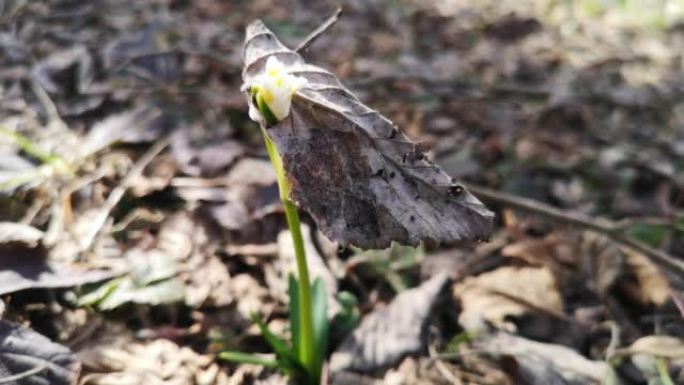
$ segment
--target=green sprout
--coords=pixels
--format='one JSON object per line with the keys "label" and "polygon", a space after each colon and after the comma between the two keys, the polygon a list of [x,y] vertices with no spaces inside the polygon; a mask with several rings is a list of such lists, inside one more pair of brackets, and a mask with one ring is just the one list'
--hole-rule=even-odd
{"label": "green sprout", "polygon": [[259,327],[261,334],[276,354],[276,360],[272,360],[256,355],[229,351],[220,353],[219,358],[240,363],[260,364],[266,367],[279,369],[292,378],[299,384],[319,385],[328,345],[329,335],[329,324],[327,316],[327,299],[323,281],[317,278],[311,286],[299,216],[296,205],[290,198],[291,186],[286,176],[282,160],[265,127],[273,126],[279,122],[269,105],[268,99],[261,88],[252,87],[249,92],[265,124],[260,125],[268,155],[276,173],[280,199],[283,205],[289,230],[292,234],[298,275],[298,279],[291,275],[289,277],[289,292],[290,302],[289,306],[291,330],[291,344],[272,333],[263,320],[256,316],[252,318]]}

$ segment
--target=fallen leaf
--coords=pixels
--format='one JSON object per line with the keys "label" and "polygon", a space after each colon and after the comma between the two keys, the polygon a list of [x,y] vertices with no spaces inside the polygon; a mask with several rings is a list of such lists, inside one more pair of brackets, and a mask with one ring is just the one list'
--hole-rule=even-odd
{"label": "fallen leaf", "polygon": [[142,107],[110,115],[99,121],[94,124],[88,133],[81,146],[82,156],[91,155],[104,149],[114,144],[123,143],[138,143],[151,142],[155,140],[164,132],[169,128],[168,117],[162,113],[160,109],[149,107]]}
{"label": "fallen leaf", "polygon": [[87,47],[79,44],[66,49],[60,49],[36,63],[31,70],[31,80],[48,93],[54,96],[55,104],[62,116],[69,116],[78,115],[95,109],[101,106],[106,99],[102,93],[106,86],[95,83],[95,70],[94,59]]}
{"label": "fallen leaf", "polygon": [[238,141],[230,140],[214,141],[206,143],[192,143],[187,130],[178,130],[172,135],[171,148],[171,153],[183,172],[189,175],[209,177],[214,176],[221,171],[227,168],[246,152],[244,148]]}
{"label": "fallen leaf", "polygon": [[[475,277],[469,277],[454,287],[454,295],[461,300],[462,311],[459,317],[459,323],[466,330],[476,332],[489,330],[489,325],[507,331],[515,331],[516,327],[508,318],[526,314],[533,310],[526,304],[555,313],[561,313],[563,309],[562,299],[556,287],[556,283],[553,274],[546,268],[531,268],[501,267],[493,271],[485,273]],[[508,294],[516,300],[506,296]]]}
{"label": "fallen leaf", "polygon": [[265,160],[247,157],[239,160],[231,169],[227,177],[226,183],[230,186],[235,185],[242,185],[271,186],[277,182],[275,172],[271,163]]}
{"label": "fallen leaf", "polygon": [[9,222],[0,222],[0,245],[4,244],[17,242],[32,247],[37,246],[43,236],[43,232],[31,226],[19,223]]}
{"label": "fallen leaf", "polygon": [[[185,287],[181,281],[174,279],[170,279],[142,286],[138,284],[133,280],[127,277],[110,286],[106,285],[109,292],[101,301],[96,302],[97,307],[102,310],[111,310],[129,302],[132,303],[156,305],[172,303],[181,301],[185,298],[184,293]],[[79,303],[84,304],[91,303],[83,298]]]}
{"label": "fallen leaf", "polygon": [[652,335],[639,338],[626,348],[616,350],[616,354],[629,355],[643,354],[672,359],[684,359],[684,339],[671,336],[661,335]]}
{"label": "fallen leaf", "polygon": [[636,276],[639,288],[639,292],[641,301],[646,304],[651,303],[658,306],[664,305],[670,299],[671,288],[668,280],[657,267],[647,258],[644,255],[630,249],[625,248],[623,251],[626,256],[626,264],[632,270]]}
{"label": "fallen leaf", "polygon": [[212,357],[198,354],[188,347],[180,347],[173,342],[163,339],[146,342],[137,341],[124,330],[114,329],[109,330],[88,341],[86,345],[78,351],[78,356],[82,360],[85,373],[80,382],[81,385],[123,385],[138,384],[161,385],[165,384],[180,385],[229,385],[228,378],[224,371],[214,362]]}
{"label": "fallen leaf", "polygon": [[670,298],[671,287],[668,280],[658,268],[643,255],[630,248],[621,246],[606,236],[587,231],[581,232],[569,230],[554,232],[542,238],[534,238],[524,239],[504,247],[501,252],[504,256],[521,259],[530,264],[547,266],[558,280],[559,285],[570,284],[574,282],[586,282],[598,295],[607,296],[610,289],[616,286],[628,288],[625,292],[635,293],[633,300],[645,304],[664,305]]}
{"label": "fallen leaf", "polygon": [[537,342],[505,333],[499,332],[475,342],[474,349],[479,352],[498,360],[516,383],[531,384],[570,385],[578,385],[601,384],[611,369],[607,363],[589,360],[570,348],[558,345]]}
{"label": "fallen leaf", "polygon": [[18,375],[35,369],[35,373],[21,380],[9,382],[9,384],[44,385],[72,385],[76,382],[80,369],[80,364],[68,348],[52,341],[31,329],[0,319],[0,380],[4,380],[11,376]]}
{"label": "fallen leaf", "polygon": [[[64,95],[71,89],[85,90],[92,79],[92,57],[85,46],[81,45],[76,45],[70,49],[57,51],[53,54],[41,60],[32,68],[31,75],[32,79],[46,91],[52,94],[59,94]],[[64,84],[58,80],[70,78],[67,76],[60,76],[74,67],[78,68],[75,72],[80,76],[75,80],[77,84]]]}
{"label": "fallen leaf", "polygon": [[231,304],[234,299],[231,288],[231,278],[227,267],[221,260],[217,254],[216,246],[211,241],[211,237],[203,222],[187,213],[179,213],[170,216],[162,223],[157,240],[157,248],[160,252],[174,260],[178,264],[178,268],[185,287],[185,303],[194,308],[202,306],[223,306]]}
{"label": "fallen leaf", "polygon": [[127,275],[108,282],[79,298],[79,305],[93,305],[102,310],[111,310],[129,302],[134,303],[156,305],[182,301],[185,297],[183,283],[175,276],[178,272],[178,264],[167,255],[156,249],[145,251],[134,249],[128,252],[126,256],[133,270]]}
{"label": "fallen leaf", "polygon": [[376,310],[363,318],[358,328],[342,342],[340,346],[332,355],[330,361],[330,370],[335,371],[347,370],[362,371],[371,371],[391,365],[405,355],[418,352],[425,347],[422,336],[424,324],[434,303],[448,279],[446,274],[439,274],[424,283],[419,287],[402,292],[387,306]]}
{"label": "fallen leaf", "polygon": [[169,43],[170,33],[174,27],[169,21],[160,18],[151,21],[141,29],[133,31],[126,31],[106,46],[103,51],[104,61],[107,68],[116,72],[125,71],[146,80],[169,83],[176,81],[179,75],[179,61],[175,53],[169,51]]}
{"label": "fallen leaf", "polygon": [[555,231],[542,238],[530,238],[505,246],[502,250],[502,255],[523,260],[530,264],[546,266],[552,271],[559,284],[572,284],[577,281],[586,282],[597,294],[604,296],[616,283],[624,272],[625,265],[623,251],[619,245],[606,236],[587,231],[582,232],[572,231]]}
{"label": "fallen leaf", "polygon": [[319,67],[305,63],[301,56],[285,47],[260,20],[247,27],[243,79],[246,84],[251,84],[254,78],[262,72],[268,57],[277,57],[286,67],[288,72],[307,79],[308,85],[294,95],[290,116],[267,130],[283,160],[287,175],[292,185],[292,198],[312,215],[326,236],[345,245],[349,244],[367,249],[388,247],[393,240],[403,244],[417,245],[422,241],[439,243],[490,238],[493,213],[438,167],[423,156],[422,151],[386,118],[363,104],[329,72]]}
{"label": "fallen leaf", "polygon": [[101,281],[126,273],[122,269],[110,270],[91,269],[86,266],[61,262],[48,261],[46,250],[40,247],[31,248],[15,245],[4,244],[0,246],[0,295],[28,289],[63,288],[78,286]]}
{"label": "fallen leaf", "polygon": [[49,176],[48,169],[43,166],[39,167],[18,155],[10,153],[0,152],[0,192],[6,193],[10,193],[20,186],[27,184],[36,184],[45,179]]}

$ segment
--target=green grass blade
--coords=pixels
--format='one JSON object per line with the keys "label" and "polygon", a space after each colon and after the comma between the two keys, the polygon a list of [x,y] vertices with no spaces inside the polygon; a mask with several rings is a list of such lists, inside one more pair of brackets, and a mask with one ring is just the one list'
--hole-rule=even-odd
{"label": "green grass blade", "polygon": [[287,344],[284,340],[277,336],[272,332],[261,318],[257,316],[253,316],[253,320],[258,326],[263,337],[274,351],[280,360],[283,360],[283,363],[291,367],[295,367],[298,362],[298,360],[294,352]]}
{"label": "green grass blade", "polygon": [[224,360],[244,364],[250,364],[263,366],[269,368],[279,368],[279,363],[275,360],[271,359],[258,355],[239,352],[231,351],[220,352],[218,358]]}
{"label": "green grass blade", "polygon": [[360,317],[358,306],[358,300],[351,292],[342,291],[337,294],[337,299],[341,306],[341,310],[335,315],[330,323],[330,335],[329,340],[333,343],[338,343],[350,332],[358,325]]}
{"label": "green grass blade", "polygon": [[120,284],[124,281],[124,277],[118,277],[120,278],[115,278],[101,285],[95,289],[79,297],[76,302],[77,306],[97,306],[105,300],[109,296],[116,291]]}

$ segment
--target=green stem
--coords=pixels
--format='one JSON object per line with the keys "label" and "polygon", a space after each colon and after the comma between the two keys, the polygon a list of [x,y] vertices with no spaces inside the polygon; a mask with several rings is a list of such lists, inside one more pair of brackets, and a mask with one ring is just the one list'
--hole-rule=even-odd
{"label": "green stem", "polygon": [[663,385],[674,385],[674,381],[672,379],[669,373],[668,367],[668,363],[666,359],[662,357],[656,357],[655,361],[658,374],[661,381]]}
{"label": "green stem", "polygon": [[299,320],[300,339],[298,356],[302,360],[301,364],[306,368],[309,375],[316,373],[315,369],[313,320],[311,287],[299,217],[296,206],[289,197],[291,189],[290,183],[285,174],[281,158],[274,144],[262,125],[261,129],[267,151],[272,164],[275,169],[279,188],[280,199],[283,204],[288,225],[293,240],[296,262],[298,272]]}
{"label": "green stem", "polygon": [[33,144],[30,139],[16,132],[14,132],[4,126],[0,126],[0,136],[5,137],[13,142],[29,155],[52,167],[56,171],[71,175],[74,173],[73,171],[64,159],[56,155],[50,154],[43,151]]}

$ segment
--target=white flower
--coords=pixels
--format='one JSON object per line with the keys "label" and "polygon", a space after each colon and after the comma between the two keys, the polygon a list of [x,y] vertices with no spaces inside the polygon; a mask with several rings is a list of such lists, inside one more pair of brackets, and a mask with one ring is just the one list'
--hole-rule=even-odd
{"label": "white flower", "polygon": [[[268,108],[278,121],[285,119],[289,113],[293,94],[305,86],[307,82],[305,78],[300,77],[289,74],[284,64],[279,61],[276,57],[272,56],[268,58],[264,72],[256,76],[252,82],[243,86],[243,89],[248,89],[256,100],[261,100]],[[262,121],[264,120],[259,111],[257,106],[251,106],[249,114],[251,119],[255,121]]]}

